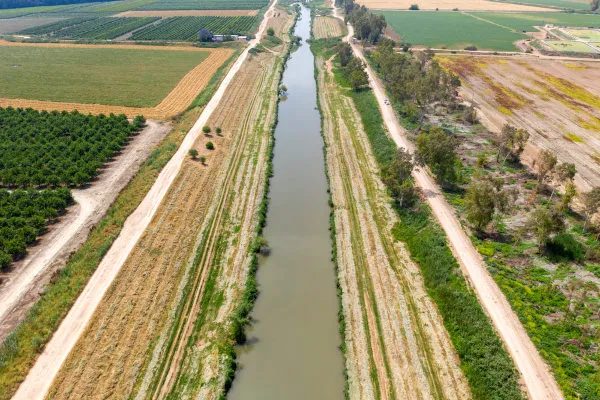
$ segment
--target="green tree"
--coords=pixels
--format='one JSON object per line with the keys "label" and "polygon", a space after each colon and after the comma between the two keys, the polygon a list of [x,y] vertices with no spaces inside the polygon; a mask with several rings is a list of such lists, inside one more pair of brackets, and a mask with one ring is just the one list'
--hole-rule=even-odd
{"label": "green tree", "polygon": [[193,148],[188,151],[190,152],[188,152],[192,159],[194,160],[198,157],[198,153],[197,149]]}
{"label": "green tree", "polygon": [[270,26],[267,30],[267,35],[270,36],[274,36],[275,34],[275,32],[273,28],[271,27]]}
{"label": "green tree", "polygon": [[563,232],[565,227],[564,220],[558,209],[552,208],[545,206],[538,206],[530,215],[528,222],[528,225],[535,237],[539,248],[545,247],[553,235]]}
{"label": "green tree", "polygon": [[205,125],[206,126],[203,126],[202,130],[204,134],[208,134],[211,133],[211,128],[209,126]]}
{"label": "green tree", "polygon": [[469,222],[474,226],[477,231],[482,232],[493,220],[494,216],[505,212],[508,207],[510,195],[509,191],[504,189],[504,183],[502,179],[495,179],[488,176],[473,179],[467,188],[465,197],[466,217]]}
{"label": "green tree", "polygon": [[457,140],[439,127],[433,127],[428,132],[422,131],[417,138],[417,147],[416,156],[418,162],[428,165],[435,176],[439,179],[442,184],[453,184],[457,182],[458,178],[457,166],[461,163],[456,152],[458,145]]}
{"label": "green tree", "polygon": [[351,46],[348,43],[344,42],[340,42],[336,48],[341,67],[343,67],[347,66],[350,61],[354,58]]}
{"label": "green tree", "polygon": [[588,224],[592,222],[594,215],[600,212],[600,187],[596,187],[583,195],[583,199],[584,211],[586,218],[586,229]]}
{"label": "green tree", "polygon": [[397,150],[393,160],[383,169],[382,174],[383,180],[390,191],[392,196],[400,208],[409,207],[413,205],[417,198],[417,194],[411,174],[414,168],[414,161],[413,156],[408,153],[405,149],[401,148]]}
{"label": "green tree", "polygon": [[503,164],[508,157],[514,162],[518,160],[523,151],[526,144],[529,138],[529,133],[524,129],[517,128],[508,124],[505,124],[502,129],[499,136],[498,143],[499,150],[497,158],[498,162],[502,156],[503,158]]}
{"label": "green tree", "polygon": [[215,148],[214,144],[212,144],[214,143],[210,141],[205,144],[207,145],[205,145],[208,150],[214,150]]}
{"label": "green tree", "polygon": [[545,180],[548,176],[554,169],[557,163],[557,159],[555,155],[551,151],[544,149],[539,154],[537,158],[534,162],[537,171],[538,185],[538,192],[542,189],[543,184]]}

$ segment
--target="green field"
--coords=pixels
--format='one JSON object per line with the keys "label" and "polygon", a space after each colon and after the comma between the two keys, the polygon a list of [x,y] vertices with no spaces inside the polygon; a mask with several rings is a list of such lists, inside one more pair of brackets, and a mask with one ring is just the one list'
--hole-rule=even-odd
{"label": "green field", "polygon": [[167,10],[190,9],[260,9],[268,4],[268,0],[157,0],[152,2],[147,3],[138,9],[145,10]]}
{"label": "green field", "polygon": [[546,41],[544,42],[555,50],[561,52],[568,52],[589,53],[596,53],[592,48],[588,46],[584,43],[572,41]]}
{"label": "green field", "polygon": [[216,34],[232,35],[234,34],[245,35],[251,33],[254,27],[257,23],[258,18],[254,16],[220,17],[219,16],[203,16],[199,17],[175,17],[163,19],[160,23],[151,25],[136,32],[132,35],[132,40],[161,40],[184,41],[198,41],[198,32],[203,28],[208,29],[211,33]]}
{"label": "green field", "polygon": [[474,12],[469,13],[446,11],[431,12],[421,11],[417,12],[403,11],[386,11],[382,12],[388,23],[401,37],[402,41],[417,45],[423,45],[428,47],[462,49],[468,45],[475,45],[478,49],[489,50],[511,51],[515,49],[513,42],[528,37],[521,33],[527,31],[535,31],[534,26],[548,24],[588,27],[593,26],[600,26],[600,15],[549,12],[545,13],[508,13]]}
{"label": "green field", "polygon": [[11,47],[0,46],[0,98],[18,98],[67,102],[89,103],[146,107],[157,105],[186,73],[207,57],[208,53],[197,51],[170,51],[133,49],[79,48]]}
{"label": "green field", "polygon": [[572,35],[577,37],[583,40],[591,42],[596,42],[600,41],[600,31],[598,30],[580,29],[571,29],[567,30],[567,32]]}
{"label": "green field", "polygon": [[586,0],[516,0],[512,1],[503,1],[509,3],[524,4],[551,7],[567,9],[580,10],[590,10],[590,2]]}
{"label": "green field", "polygon": [[439,48],[443,47],[461,49],[469,45],[474,45],[479,49],[504,50],[509,51],[514,49],[512,42],[522,39],[523,35],[474,18],[468,15],[457,12],[430,12],[388,11],[382,13],[391,27],[402,37],[402,41],[417,45]]}
{"label": "green field", "polygon": [[109,17],[91,18],[74,18],[28,29],[18,32],[21,34],[44,35],[56,38],[89,39],[95,39],[99,40],[114,39],[127,33],[151,23],[159,19],[158,17],[142,17],[138,18],[134,17],[121,18],[117,17]]}

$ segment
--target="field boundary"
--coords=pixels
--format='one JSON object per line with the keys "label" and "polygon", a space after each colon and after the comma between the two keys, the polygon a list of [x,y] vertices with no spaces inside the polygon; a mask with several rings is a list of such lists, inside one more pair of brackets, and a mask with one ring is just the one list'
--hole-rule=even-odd
{"label": "field boundary", "polygon": [[97,45],[54,43],[23,43],[9,42],[0,40],[0,46],[19,47],[75,48],[105,48],[178,51],[197,51],[209,53],[208,57],[201,62],[188,72],[184,76],[158,105],[151,107],[137,107],[68,102],[58,102],[30,99],[8,98],[0,98],[0,107],[6,107],[31,108],[41,110],[71,111],[76,110],[84,113],[99,114],[124,114],[130,117],[143,114],[146,118],[164,120],[183,112],[189,107],[200,92],[210,81],[215,72],[235,53],[235,49],[225,48],[201,48],[189,46],[165,46],[125,45]]}

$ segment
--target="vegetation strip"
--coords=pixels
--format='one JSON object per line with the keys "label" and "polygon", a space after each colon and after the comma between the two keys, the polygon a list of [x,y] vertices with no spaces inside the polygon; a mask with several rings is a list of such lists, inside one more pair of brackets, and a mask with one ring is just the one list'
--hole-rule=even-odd
{"label": "vegetation strip", "polygon": [[[93,229],[84,245],[72,255],[66,265],[56,276],[41,297],[29,312],[26,318],[0,346],[0,400],[8,400],[16,390],[39,354],[56,329],[114,241],[118,236],[127,217],[135,210],[154,182],[161,170],[178,148],[185,134],[199,113],[199,108],[184,115],[171,132],[151,154],[135,176],[118,197],[99,224]],[[206,90],[214,91],[217,87],[212,87]],[[197,104],[201,108],[205,104]]]}

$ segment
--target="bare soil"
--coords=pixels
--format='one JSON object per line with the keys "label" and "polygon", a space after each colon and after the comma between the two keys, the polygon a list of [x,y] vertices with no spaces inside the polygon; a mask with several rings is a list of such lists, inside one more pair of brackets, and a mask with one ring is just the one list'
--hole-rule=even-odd
{"label": "bare soil", "polygon": [[215,72],[232,55],[234,50],[227,48],[201,48],[189,46],[153,46],[131,45],[84,45],[64,43],[31,43],[9,42],[0,40],[0,46],[22,46],[96,48],[100,47],[111,48],[130,48],[150,50],[185,51],[199,51],[208,52],[209,56],[184,76],[171,91],[157,106],[144,108],[93,104],[89,104],[43,101],[37,100],[0,98],[0,107],[28,107],[40,110],[47,110],[70,111],[77,110],[84,113],[101,114],[124,114],[131,118],[137,115],[143,115],[147,118],[152,119],[165,120],[186,110],[200,92],[208,83]]}
{"label": "bare soil", "polygon": [[148,121],[148,126],[125,147],[119,156],[105,166],[97,180],[89,187],[72,191],[76,204],[68,209],[67,213],[56,223],[51,225],[47,233],[39,239],[35,246],[28,249],[28,256],[14,264],[10,272],[0,274],[0,342],[20,323],[32,305],[36,302],[47,283],[56,272],[64,266],[68,258],[86,239],[92,227],[100,221],[118,194],[135,174],[140,166],[154,148],[171,128],[169,124]]}
{"label": "bare soil", "polygon": [[506,3],[484,0],[428,0],[424,1],[414,0],[358,0],[358,3],[372,9],[408,10],[411,5],[417,4],[420,10],[452,10],[456,8],[462,11],[558,11],[555,9],[519,4]]}
{"label": "bare soil", "polygon": [[529,58],[499,58],[464,56],[441,57],[442,63],[459,75],[463,83],[461,94],[464,100],[474,103],[478,109],[483,124],[493,132],[498,132],[506,122],[527,129],[531,137],[521,160],[531,167],[540,150],[548,149],[555,153],[561,162],[573,162],[577,168],[576,184],[582,192],[600,185],[600,63],[591,62]]}
{"label": "bare soil", "polygon": [[326,146],[326,157],[334,210],[338,272],[345,321],[346,357],[350,399],[431,398],[468,399],[471,395],[440,315],[426,292],[419,269],[399,242],[395,242],[391,234],[392,227],[398,220],[384,186],[378,177],[379,172],[358,114],[350,98],[342,94],[330,71],[329,64],[318,59],[320,102],[323,114],[323,130]]}
{"label": "bare soil", "polygon": [[258,10],[162,10],[142,10],[138,11],[132,10],[134,11],[126,11],[116,15],[116,17],[166,17],[189,16],[254,16],[258,14]]}

